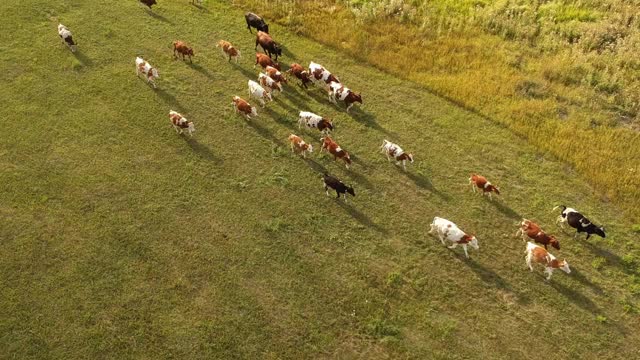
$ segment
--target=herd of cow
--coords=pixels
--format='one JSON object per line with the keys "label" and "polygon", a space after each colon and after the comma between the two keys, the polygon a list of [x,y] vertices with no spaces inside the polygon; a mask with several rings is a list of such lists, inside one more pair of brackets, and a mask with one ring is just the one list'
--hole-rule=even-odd
{"label": "herd of cow", "polygon": [[[245,18],[249,32],[253,28],[257,28],[256,47],[260,45],[266,54],[256,53],[256,65],[260,65],[265,72],[258,74],[258,81],[248,80],[249,96],[255,98],[263,107],[278,93],[283,93],[283,84],[287,84],[287,77],[292,75],[300,81],[299,86],[306,89],[309,83],[315,84],[327,91],[329,100],[335,104],[339,100],[345,103],[347,113],[356,101],[362,105],[362,97],[344,86],[336,76],[319,64],[312,61],[307,69],[296,63],[291,64],[288,70],[283,74],[279,64],[271,59],[274,54],[276,62],[283,49],[269,35],[269,27],[260,16],[252,13],[246,13]],[[526,263],[533,272],[533,262],[543,264],[548,281],[553,271],[558,268],[570,274],[569,263],[565,260],[560,261],[547,251],[548,244],[560,251],[560,244],[554,235],[549,235],[537,224],[524,218],[514,236],[522,236],[523,241],[530,239],[535,242],[527,242],[526,251]],[[324,150],[344,162],[347,170],[351,164],[351,156],[328,135],[333,129],[333,124],[330,119],[305,111],[300,111],[298,121],[299,127],[314,128],[322,133],[320,153]],[[445,246],[445,241],[452,243],[451,249],[460,245],[463,249],[466,257],[469,257],[467,247],[479,249],[477,238],[464,232],[453,222],[436,216],[431,224],[429,233],[436,235]],[[553,210],[562,209],[556,223],[562,228],[565,223],[576,230],[574,238],[580,233],[585,232],[587,240],[593,234],[605,237],[604,227],[593,224],[575,209],[560,205]],[[414,163],[413,155],[404,151],[400,146],[385,139],[379,150],[387,156],[388,161],[394,160],[406,170],[406,162]],[[347,201],[347,194],[355,196],[354,188],[345,184],[337,178],[325,172],[323,180],[325,192],[329,196],[329,189],[333,189],[338,199],[342,195]],[[492,193],[499,195],[501,191],[483,176],[472,174],[468,181],[474,193],[479,189],[483,196],[486,192],[492,201]],[[158,70],[141,57],[135,57],[136,75],[144,74],[148,84],[156,88],[155,80],[159,78]],[[169,110],[169,119],[176,132],[181,134],[185,131],[192,136],[195,129],[194,123],[175,111]],[[233,96],[232,103],[235,112],[242,114],[248,121],[258,115],[257,109],[247,101],[238,96]],[[313,146],[297,135],[291,134],[288,138],[292,152],[298,152],[304,157],[313,151]],[[220,40],[216,46],[220,48],[224,57],[237,63],[241,52],[228,41]],[[182,41],[173,41],[173,56],[181,55],[183,60],[194,57],[194,50]],[[73,53],[77,46],[69,29],[60,23],[57,32]],[[150,8],[157,0],[138,0]]]}

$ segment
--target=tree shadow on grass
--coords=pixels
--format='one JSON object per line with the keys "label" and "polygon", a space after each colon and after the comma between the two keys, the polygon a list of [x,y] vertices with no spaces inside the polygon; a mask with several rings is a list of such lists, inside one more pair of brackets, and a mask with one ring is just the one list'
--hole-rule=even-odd
{"label": "tree shadow on grass", "polygon": [[396,171],[412,180],[416,186],[429,191],[442,199],[447,201],[452,198],[447,194],[442,192],[434,187],[432,183],[429,179],[422,175],[416,174],[409,170],[405,171],[398,166],[394,166]]}
{"label": "tree shadow on grass", "polygon": [[620,268],[623,272],[629,275],[633,275],[640,276],[640,271],[632,266],[626,266],[624,263],[622,258],[616,254],[604,249],[600,248],[588,241],[586,240],[580,242],[584,243],[585,247],[598,256],[606,259],[608,263]]}
{"label": "tree shadow on grass", "polygon": [[222,159],[216,156],[209,147],[201,143],[197,140],[190,136],[183,136],[184,141],[190,146],[194,153],[198,154],[199,156],[208,161],[210,161],[216,164],[220,164],[223,162]]}
{"label": "tree shadow on grass", "polygon": [[[368,216],[361,212],[350,204],[341,199],[334,198],[335,202],[339,205],[354,219],[367,228],[372,229],[378,232],[387,235],[388,231],[382,227],[371,220]],[[331,195],[331,188],[329,192]],[[346,195],[349,197],[351,195]]]}
{"label": "tree shadow on grass", "polygon": [[94,62],[88,57],[79,49],[75,50],[77,51],[71,53],[75,56],[75,58],[83,65],[81,66],[87,67],[91,66]]}
{"label": "tree shadow on grass", "polygon": [[154,12],[154,11],[147,9],[145,9],[145,10],[149,16],[155,19],[169,24],[173,24],[173,22],[164,16]]}
{"label": "tree shadow on grass", "polygon": [[202,74],[209,79],[212,80],[215,78],[213,74],[211,73],[205,68],[199,64],[189,63],[187,64],[193,69],[197,71]]}

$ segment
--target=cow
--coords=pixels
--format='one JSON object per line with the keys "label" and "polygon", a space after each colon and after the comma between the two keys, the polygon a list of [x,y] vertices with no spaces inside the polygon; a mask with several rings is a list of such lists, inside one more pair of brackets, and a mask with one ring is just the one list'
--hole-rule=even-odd
{"label": "cow", "polygon": [[476,193],[476,188],[482,189],[482,195],[484,196],[485,193],[489,193],[490,200],[492,200],[492,196],[491,193],[494,192],[498,195],[500,195],[499,188],[493,185],[484,177],[480,175],[475,174],[471,174],[469,180],[469,184],[471,185],[473,193]]}
{"label": "cow", "polygon": [[234,59],[237,64],[240,57],[240,51],[235,48],[230,42],[224,40],[220,40],[217,44],[216,47],[222,48],[221,49],[223,57],[229,56],[228,57],[228,61],[230,62],[232,58]]}
{"label": "cow", "polygon": [[155,0],[139,0],[139,2],[145,5],[150,9],[148,10],[152,10],[152,6],[157,4],[157,1]]}
{"label": "cow", "polygon": [[270,93],[263,88],[256,82],[252,80],[248,80],[248,89],[250,96],[255,98],[260,102],[262,107],[266,106],[265,105],[265,100],[266,98],[269,102],[273,100],[271,93]]}
{"label": "cow", "polygon": [[328,89],[329,84],[332,82],[340,83],[339,79],[321,65],[310,61],[309,69],[309,73],[311,77],[311,81],[315,84],[324,88],[324,89]]}
{"label": "cow", "polygon": [[548,235],[541,229],[539,225],[527,219],[523,219],[521,223],[519,224],[519,228],[515,235],[516,236],[522,235],[522,241],[526,241],[526,237],[533,239],[537,243],[544,245],[545,249],[548,249],[548,244],[560,251],[560,244],[556,237],[552,235]]}
{"label": "cow", "polygon": [[303,158],[306,158],[306,154],[307,152],[312,153],[313,149],[313,147],[311,144],[307,144],[302,138],[296,135],[292,134],[288,137],[291,147],[291,151],[294,152],[298,152],[302,154]]}
{"label": "cow", "polygon": [[562,224],[567,223],[571,227],[577,229],[574,238],[578,236],[582,232],[587,233],[586,240],[588,240],[591,235],[595,234],[603,238],[606,237],[604,226],[599,227],[595,225],[586,217],[572,208],[569,208],[563,205],[559,205],[554,208],[554,211],[561,207],[562,213],[558,217],[555,224],[559,224],[561,228],[563,228]]}
{"label": "cow", "polygon": [[140,57],[136,57],[136,74],[138,77],[141,73],[146,76],[147,82],[151,84],[155,89],[156,87],[155,79],[160,78],[157,69],[153,67],[146,61]]}
{"label": "cow", "polygon": [[183,129],[187,130],[190,136],[193,136],[192,132],[195,132],[195,128],[193,122],[188,120],[180,114],[174,110],[170,110],[169,114],[169,118],[174,128],[178,134],[183,134]]}
{"label": "cow", "polygon": [[550,280],[552,274],[555,269],[560,269],[568,274],[571,272],[568,262],[565,260],[559,261],[545,249],[531,242],[527,242],[527,246],[525,252],[526,256],[525,257],[526,263],[532,272],[533,270],[533,262],[542,264],[545,268],[545,272],[547,275],[546,280]]}
{"label": "cow", "polygon": [[301,125],[305,125],[309,128],[316,128],[324,134],[328,134],[329,132],[333,130],[333,125],[331,120],[327,118],[322,117],[313,113],[301,111],[299,114],[299,118],[298,123],[300,130]]}
{"label": "cow", "polygon": [[450,250],[460,245],[463,247],[466,257],[469,258],[467,247],[468,245],[479,251],[478,239],[473,235],[468,235],[460,229],[451,221],[438,217],[434,217],[434,219],[430,226],[430,230],[429,233],[437,235],[443,245],[446,245],[445,240],[454,243],[448,247]]}
{"label": "cow", "polygon": [[268,55],[260,53],[256,53],[256,64],[255,62],[254,67],[255,69],[255,65],[259,65],[264,69],[268,66],[278,69],[276,70],[280,70],[280,65],[274,62]]}
{"label": "cow", "polygon": [[352,162],[349,153],[345,151],[329,136],[324,136],[326,137],[321,138],[322,145],[320,151],[321,153],[325,149],[334,156],[334,161],[337,161],[338,158],[342,159],[345,163],[346,168],[349,169],[350,165]]}
{"label": "cow", "polygon": [[58,28],[58,33],[60,37],[63,41],[69,48],[72,52],[75,52],[77,48],[77,44],[74,42],[71,31],[64,25],[59,23]]}
{"label": "cow", "polygon": [[329,100],[335,104],[337,104],[337,100],[344,101],[347,113],[356,101],[362,104],[362,99],[361,94],[358,94],[345,87],[345,86],[338,82],[332,81],[329,85],[328,96],[329,94]]}
{"label": "cow", "polygon": [[177,60],[177,56],[176,53],[182,54],[182,58],[184,62],[185,60],[185,56],[189,56],[190,63],[192,63],[192,56],[195,56],[192,48],[188,47],[186,43],[182,41],[177,40],[173,42],[173,55]]}
{"label": "cow", "polygon": [[266,66],[264,70],[267,75],[272,79],[280,83],[287,83],[287,80],[285,76],[277,69],[271,66]]}
{"label": "cow", "polygon": [[247,120],[251,120],[251,116],[256,116],[257,118],[257,113],[256,108],[251,106],[248,102],[241,98],[237,96],[233,96],[232,104],[234,108],[235,113],[239,112],[244,115]]}
{"label": "cow", "polygon": [[267,75],[263,73],[260,73],[258,79],[259,84],[263,87],[264,87],[266,91],[273,94],[274,91],[277,91],[281,93],[283,91],[282,86],[281,84],[273,79]]}
{"label": "cow", "polygon": [[274,53],[275,55],[275,61],[277,61],[279,55],[282,55],[282,50],[280,46],[276,43],[268,33],[260,31],[258,31],[256,37],[255,46],[256,51],[258,44],[262,47],[263,51],[268,54],[270,59]]}
{"label": "cow", "polygon": [[382,153],[386,154],[388,161],[391,161],[391,157],[396,161],[396,165],[402,164],[404,171],[406,171],[406,161],[409,160],[411,164],[414,161],[412,153],[405,153],[403,149],[400,146],[385,139],[380,149]]}
{"label": "cow", "polygon": [[258,30],[256,31],[261,31],[265,33],[269,33],[269,29],[268,26],[262,18],[254,13],[249,12],[245,14],[245,18],[247,25],[248,30],[249,29],[250,33],[252,33],[251,28],[252,27],[256,28]]}
{"label": "cow", "polygon": [[298,79],[302,82],[299,86],[303,87],[307,90],[307,84],[312,82],[310,78],[309,72],[303,68],[300,64],[294,63],[290,64],[290,69],[286,71],[287,73],[292,74]]}
{"label": "cow", "polygon": [[347,193],[355,197],[356,195],[354,190],[352,186],[348,186],[341,182],[338,178],[331,176],[325,172],[323,176],[323,182],[326,195],[329,196],[329,192],[328,189],[330,188],[336,191],[336,198],[339,199],[341,194],[343,194],[345,203],[347,200]]}

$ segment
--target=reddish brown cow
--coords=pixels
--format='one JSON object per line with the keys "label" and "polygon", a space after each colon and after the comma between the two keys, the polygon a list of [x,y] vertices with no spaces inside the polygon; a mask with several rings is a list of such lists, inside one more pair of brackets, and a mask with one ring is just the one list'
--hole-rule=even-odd
{"label": "reddish brown cow", "polygon": [[472,187],[473,192],[475,193],[477,188],[482,189],[482,195],[489,193],[490,200],[492,199],[491,194],[493,192],[500,196],[500,192],[498,188],[490,183],[485,177],[473,173],[469,179],[469,183]]}
{"label": "reddish brown cow", "polygon": [[237,96],[234,96],[232,100],[232,104],[236,113],[240,112],[240,113],[244,115],[247,120],[251,120],[251,116],[257,116],[257,112],[255,107],[253,107],[245,100]]}
{"label": "reddish brown cow", "polygon": [[301,65],[296,63],[292,63],[290,66],[290,69],[286,71],[287,73],[292,74],[298,79],[301,81],[301,88],[302,86],[306,89],[308,88],[306,84],[311,83],[311,81],[310,76],[308,71],[304,69]]}
{"label": "reddish brown cow", "polygon": [[231,61],[232,58],[234,58],[236,63],[237,63],[239,58],[240,58],[240,52],[229,42],[224,40],[220,40],[217,44],[216,47],[220,47],[223,54],[223,56],[228,56],[228,61]]}
{"label": "reddish brown cow", "polygon": [[193,49],[189,47],[182,41],[177,40],[173,42],[174,52],[174,58],[177,58],[176,53],[176,52],[182,55],[183,62],[185,60],[185,56],[189,57],[190,62],[193,62],[192,61],[191,57],[195,55],[194,54]]}
{"label": "reddish brown cow", "polygon": [[277,69],[271,66],[267,66],[265,69],[265,72],[269,77],[277,82],[287,83],[287,80],[285,76]]}
{"label": "reddish brown cow", "polygon": [[267,67],[268,66],[274,67],[275,69],[280,70],[280,66],[276,63],[268,56],[264,54],[260,53],[256,53],[256,64],[255,62],[254,67],[255,69],[255,65],[259,64],[263,69]]}
{"label": "reddish brown cow", "polygon": [[275,55],[275,60],[277,61],[279,55],[282,55],[282,51],[280,47],[272,38],[268,33],[262,31],[258,31],[256,36],[255,49],[257,50],[258,43],[268,55],[270,59],[273,53]]}
{"label": "reddish brown cow", "polygon": [[329,153],[333,155],[335,161],[339,158],[344,161],[347,169],[349,169],[349,166],[351,163],[350,155],[345,151],[330,137],[326,135],[326,137],[321,138],[322,144],[320,151],[321,153],[325,149],[327,149]]}
{"label": "reddish brown cow", "polygon": [[523,241],[526,241],[526,237],[533,239],[537,243],[544,245],[546,250],[549,244],[556,249],[560,250],[560,245],[557,239],[552,235],[548,235],[541,229],[539,225],[527,219],[523,219],[515,236],[522,235]]}

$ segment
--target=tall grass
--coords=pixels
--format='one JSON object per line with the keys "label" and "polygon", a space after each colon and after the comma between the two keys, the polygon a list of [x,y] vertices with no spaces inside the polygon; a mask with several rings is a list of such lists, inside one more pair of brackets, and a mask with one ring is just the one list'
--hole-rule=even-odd
{"label": "tall grass", "polygon": [[640,218],[640,210],[636,206],[640,198],[640,120],[638,114],[640,107],[640,22],[629,2],[503,1],[480,0],[456,1],[344,0],[290,1],[239,0],[234,3],[261,13],[269,20],[285,25],[298,33],[343,50],[348,54],[397,75],[420,83],[438,94],[507,126],[539,148],[570,164],[597,189],[603,198],[612,200],[634,218]]}

